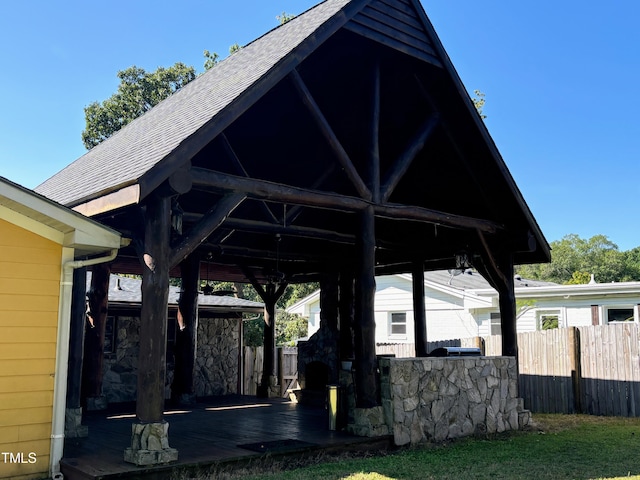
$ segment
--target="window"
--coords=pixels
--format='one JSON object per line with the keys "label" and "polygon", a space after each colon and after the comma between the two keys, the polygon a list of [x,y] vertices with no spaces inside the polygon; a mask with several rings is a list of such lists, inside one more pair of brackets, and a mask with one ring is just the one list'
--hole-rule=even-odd
{"label": "window", "polygon": [[536,325],[537,330],[547,330],[559,328],[562,322],[561,321],[562,316],[560,310],[542,310],[537,312],[536,317],[537,327]]}
{"label": "window", "polygon": [[404,337],[407,333],[407,320],[405,312],[395,312],[390,314],[390,327],[389,331],[391,336],[400,336]]}
{"label": "window", "polygon": [[608,323],[625,322],[634,322],[634,311],[633,307],[611,307],[606,309],[606,317]]}
{"label": "window", "polygon": [[490,335],[501,335],[501,317],[499,312],[492,312],[494,313],[490,313]]}

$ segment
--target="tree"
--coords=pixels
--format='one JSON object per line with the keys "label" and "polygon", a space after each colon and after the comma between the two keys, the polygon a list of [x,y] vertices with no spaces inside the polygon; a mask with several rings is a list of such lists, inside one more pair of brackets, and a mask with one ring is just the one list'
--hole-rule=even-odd
{"label": "tree", "polygon": [[551,262],[547,264],[527,265],[518,267],[518,272],[522,277],[542,280],[565,284],[574,283],[589,283],[592,273],[598,283],[606,283],[616,281],[623,281],[640,280],[640,247],[628,252],[620,252],[617,245],[604,235],[595,235],[588,239],[584,239],[575,234],[568,234],[560,240],[551,243]]}
{"label": "tree", "polygon": [[288,22],[294,18],[296,17],[296,15],[290,14],[287,13],[283,11],[281,15],[277,15],[276,18],[279,22],[281,26],[282,25]]}
{"label": "tree", "polygon": [[93,102],[85,108],[86,129],[82,133],[82,140],[87,150],[92,148],[111,136],[117,131],[147,111],[194,79],[196,75],[195,69],[179,62],[168,68],[159,67],[156,71],[150,73],[139,67],[133,66],[121,71],[117,75],[120,81],[117,92],[101,103]]}
{"label": "tree", "polygon": [[488,117],[487,116],[483,114],[483,110],[485,103],[485,94],[479,90],[475,89],[477,90],[474,90],[474,95],[475,95],[472,99],[473,102],[476,109],[478,113],[482,119],[486,119]]}

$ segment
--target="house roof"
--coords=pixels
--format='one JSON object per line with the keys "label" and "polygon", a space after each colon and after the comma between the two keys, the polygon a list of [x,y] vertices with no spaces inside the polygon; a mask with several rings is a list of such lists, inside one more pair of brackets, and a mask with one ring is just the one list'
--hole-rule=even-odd
{"label": "house roof", "polygon": [[43,196],[0,176],[0,217],[12,222],[52,240],[65,247],[74,248],[76,257],[101,253],[109,250],[121,248],[121,236],[118,232],[80,214]]}
{"label": "house roof", "polygon": [[[199,293],[198,300],[199,309],[203,311],[219,312],[223,312],[227,313],[231,312],[262,313],[264,308],[264,304],[259,302],[228,296],[206,295]],[[141,283],[140,279],[111,274],[109,284],[109,303],[124,306],[139,306],[142,300]],[[168,303],[172,306],[177,306],[180,295],[180,288],[176,286],[170,286]],[[90,287],[91,281],[91,272],[87,272],[87,291]]]}
{"label": "house roof", "polygon": [[[273,30],[236,52],[36,188],[40,193],[94,217],[133,238],[140,238],[144,203],[153,199],[156,192],[175,189],[173,216],[182,220],[182,239],[195,238],[183,252],[207,258],[216,280],[246,281],[247,270],[260,282],[281,273],[291,282],[317,280],[322,273],[355,268],[360,212],[373,207],[375,216],[376,274],[406,273],[417,257],[423,261],[425,270],[453,268],[458,251],[480,258],[487,249],[512,253],[516,264],[549,261],[549,246],[477,112],[418,0],[327,0]],[[113,271],[139,274],[140,264],[132,247],[120,253]]]}

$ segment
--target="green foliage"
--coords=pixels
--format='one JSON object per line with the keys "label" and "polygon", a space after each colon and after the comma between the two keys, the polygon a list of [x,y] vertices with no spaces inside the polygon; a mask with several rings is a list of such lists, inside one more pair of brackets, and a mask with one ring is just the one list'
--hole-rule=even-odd
{"label": "green foliage", "polygon": [[205,58],[204,66],[205,70],[206,71],[214,67],[219,61],[219,57],[218,53],[214,52],[213,53],[208,50],[205,49],[203,53],[203,54]]}
{"label": "green foliage", "polygon": [[478,113],[482,119],[486,119],[487,117],[483,113],[483,108],[485,104],[485,94],[479,90],[475,89],[474,92],[475,97],[472,98],[472,100],[476,109]]}
{"label": "green foliage", "polygon": [[196,75],[194,68],[179,62],[168,68],[159,67],[156,71],[150,73],[141,68],[134,66],[118,72],[117,76],[121,80],[117,92],[101,103],[93,102],[84,109],[85,113],[86,127],[82,134],[82,141],[87,149],[91,149],[112,135],[121,128],[150,109],[194,79]]}
{"label": "green foliage", "polygon": [[547,264],[527,265],[518,267],[517,271],[524,278],[544,280],[563,284],[576,283],[587,283],[590,279],[590,274],[594,274],[596,282],[607,283],[617,281],[635,281],[640,280],[640,246],[627,252],[621,252],[616,244],[604,235],[596,235],[588,239],[584,239],[575,234],[571,234],[551,243],[551,262]]}
{"label": "green foliage", "polygon": [[296,15],[290,14],[289,14],[283,11],[281,15],[277,15],[276,18],[279,21],[280,25],[284,24],[296,17]]}
{"label": "green foliage", "polygon": [[290,314],[284,311],[277,311],[276,330],[276,345],[284,345],[293,346],[296,340],[307,336],[308,330],[308,324],[307,320],[296,314]]}

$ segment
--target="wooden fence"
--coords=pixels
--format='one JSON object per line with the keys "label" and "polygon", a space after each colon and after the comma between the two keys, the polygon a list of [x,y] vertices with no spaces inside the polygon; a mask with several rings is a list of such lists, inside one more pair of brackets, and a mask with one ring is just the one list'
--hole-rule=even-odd
{"label": "wooden fence", "polygon": [[[602,326],[571,327],[518,334],[519,376],[519,396],[523,398],[526,408],[537,413],[585,413],[594,415],[640,417],[640,325],[627,323]],[[489,336],[428,343],[428,351],[445,346],[480,347],[485,356],[501,356],[501,336]],[[283,396],[289,386],[297,386],[297,349],[293,347],[278,348],[278,376]],[[245,347],[244,368],[244,394],[254,395],[262,373],[262,347],[255,348]],[[415,357],[414,344],[378,344],[376,350],[379,355],[394,355],[398,357]]]}
{"label": "wooden fence", "polygon": [[[526,409],[539,413],[585,413],[594,415],[635,417],[640,416],[640,326],[633,323],[601,326],[590,326],[555,329],[518,334],[519,378],[519,396],[523,398]],[[502,351],[500,335],[430,343],[427,351],[440,346],[481,346],[484,356],[500,356]],[[384,345],[378,346],[378,353],[393,354],[399,357],[414,356],[414,344]]]}
{"label": "wooden fence", "polygon": [[[243,394],[248,395],[256,395],[257,389],[257,385],[261,383],[263,368],[263,347],[244,347],[243,379],[242,383],[243,387]],[[277,369],[278,385],[282,388],[280,392],[282,396],[286,396],[286,390],[297,386],[297,347],[278,347],[277,352]]]}

